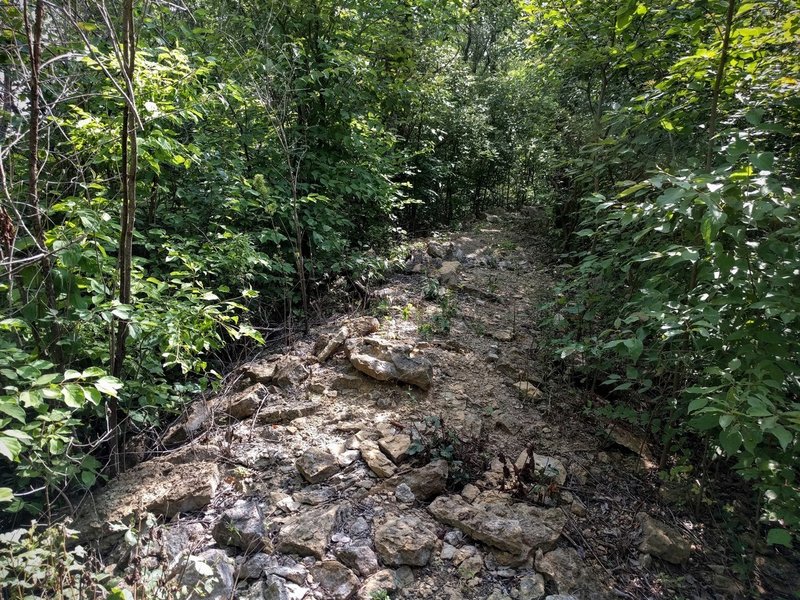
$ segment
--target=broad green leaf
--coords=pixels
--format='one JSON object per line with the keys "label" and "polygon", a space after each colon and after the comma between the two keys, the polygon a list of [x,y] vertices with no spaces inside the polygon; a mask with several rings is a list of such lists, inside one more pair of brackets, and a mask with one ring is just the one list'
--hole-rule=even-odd
{"label": "broad green leaf", "polygon": [[779,528],[771,528],[767,535],[767,544],[780,545],[790,548],[792,547],[792,535],[788,530]]}

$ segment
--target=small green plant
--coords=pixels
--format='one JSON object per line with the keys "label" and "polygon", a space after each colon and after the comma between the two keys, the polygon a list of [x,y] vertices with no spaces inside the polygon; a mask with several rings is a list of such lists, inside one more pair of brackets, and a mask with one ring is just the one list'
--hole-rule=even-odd
{"label": "small green plant", "polygon": [[406,321],[410,319],[412,313],[416,310],[413,304],[407,303],[401,310],[401,316],[404,321]]}
{"label": "small green plant", "polygon": [[439,298],[441,291],[441,286],[438,280],[434,278],[426,278],[423,284],[423,297],[425,300],[432,301],[436,300]]}
{"label": "small green plant", "polygon": [[444,417],[429,415],[423,418],[425,428],[423,432],[415,430],[408,454],[421,464],[426,464],[434,459],[445,459],[449,464],[448,488],[455,490],[479,478],[485,470],[488,455],[487,450],[488,439],[484,436],[468,437],[445,425]]}
{"label": "small green plant", "polygon": [[372,592],[370,596],[371,600],[391,600],[391,599],[388,593],[385,589],[380,589]]}
{"label": "small green plant", "polygon": [[377,318],[380,319],[390,314],[391,310],[391,306],[388,300],[383,299],[375,305],[370,312]]}

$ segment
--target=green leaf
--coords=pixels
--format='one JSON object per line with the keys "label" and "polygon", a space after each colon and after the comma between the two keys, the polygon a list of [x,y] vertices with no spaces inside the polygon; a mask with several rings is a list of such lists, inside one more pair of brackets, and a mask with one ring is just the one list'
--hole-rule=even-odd
{"label": "green leaf", "polygon": [[773,528],[769,530],[767,537],[767,544],[780,545],[790,548],[792,547],[792,536],[788,530],[779,528]]}
{"label": "green leaf", "polygon": [[710,401],[706,398],[697,398],[688,404],[687,413],[690,414],[705,407]]}
{"label": "green leaf", "polygon": [[4,456],[13,462],[16,462],[22,449],[21,443],[17,440],[9,437],[0,436],[0,455]]}
{"label": "green leaf", "polygon": [[94,387],[100,392],[109,396],[116,397],[118,396],[117,392],[123,385],[116,377],[104,376],[94,383]]}
{"label": "green leaf", "polygon": [[751,155],[750,158],[751,164],[760,171],[771,171],[774,163],[774,154],[771,152],[764,152]]}
{"label": "green leaf", "polygon": [[4,487],[0,487],[0,502],[12,502],[14,499],[13,491],[9,488]]}
{"label": "green leaf", "polygon": [[769,432],[777,438],[781,447],[785,450],[791,442],[793,438],[792,434],[786,429],[782,425],[778,425],[768,430]]}
{"label": "green leaf", "polygon": [[70,369],[65,371],[63,377],[63,381],[69,381],[75,379],[80,379],[83,375],[78,371]]}
{"label": "green leaf", "polygon": [[733,456],[738,452],[743,440],[742,436],[738,430],[721,431],[719,437],[720,444],[728,456]]}
{"label": "green leaf", "polygon": [[0,401],[0,411],[22,423],[26,423],[26,419],[25,410],[21,407],[15,403]]}

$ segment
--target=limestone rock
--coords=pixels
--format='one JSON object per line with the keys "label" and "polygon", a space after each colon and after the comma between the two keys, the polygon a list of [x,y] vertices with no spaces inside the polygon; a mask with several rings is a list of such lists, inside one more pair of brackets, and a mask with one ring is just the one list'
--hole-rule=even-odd
{"label": "limestone rock", "polygon": [[381,450],[397,465],[407,458],[409,449],[411,445],[411,436],[407,434],[397,434],[379,439],[378,444]]}
{"label": "limestone rock", "polygon": [[268,394],[266,387],[262,384],[258,383],[232,396],[219,399],[216,403],[222,407],[225,412],[236,419],[244,419],[253,415],[258,409]]}
{"label": "limestone rock", "polygon": [[440,459],[428,464],[420,468],[414,469],[406,473],[399,475],[388,482],[397,486],[401,484],[406,484],[418,500],[427,501],[444,492],[449,472],[449,466],[446,460]]}
{"label": "limestone rock", "polygon": [[267,569],[277,565],[277,560],[274,556],[266,554],[262,552],[258,552],[247,559],[238,567],[237,574],[238,579],[244,580],[253,579],[260,579]]}
{"label": "limestone rock", "polygon": [[445,261],[435,274],[442,285],[451,286],[458,284],[459,275],[461,268],[461,263],[457,261]]}
{"label": "limestone rock", "polygon": [[272,395],[260,408],[257,415],[257,419],[260,423],[275,424],[284,423],[295,419],[313,414],[319,407],[319,403],[312,400],[288,400],[276,395]]}
{"label": "limestone rock", "polygon": [[460,496],[440,496],[429,505],[428,510],[441,522],[459,529],[474,539],[523,559],[535,549],[540,548],[548,549],[553,547],[561,533],[568,517],[559,509],[548,509],[522,504],[513,504],[508,497],[498,497],[494,502],[485,502],[478,499],[471,506]]}
{"label": "limestone rock", "polygon": [[[541,482],[554,482],[562,486],[566,481],[567,475],[567,470],[561,461],[556,458],[533,453],[533,464],[534,476]],[[515,462],[516,468],[522,470],[530,458],[527,450],[523,450]]]}
{"label": "limestone rock", "polygon": [[169,428],[162,439],[162,443],[167,447],[171,447],[176,446],[196,437],[205,430],[210,423],[211,419],[211,411],[207,401],[201,399],[194,402],[189,406],[186,413],[176,424]]}
{"label": "limestone rock", "polygon": [[249,552],[263,548],[265,540],[265,532],[262,512],[257,502],[253,500],[238,500],[233,507],[225,511],[213,528],[212,534],[216,542],[223,546],[234,546]]}
{"label": "limestone rock", "polygon": [[324,362],[339,350],[350,335],[350,331],[347,326],[343,326],[338,331],[325,345],[317,354],[317,358],[322,362]]}
{"label": "limestone rock", "polygon": [[380,327],[380,323],[377,318],[370,316],[362,316],[348,321],[347,326],[350,331],[352,336],[359,337],[364,337],[369,335],[378,331]]}
{"label": "limestone rock", "polygon": [[330,453],[324,450],[317,448],[310,448],[304,452],[302,456],[295,463],[296,467],[302,476],[310,483],[314,484],[322,481],[330,477],[339,472],[340,468],[339,464],[335,457]]}
{"label": "limestone rock", "polygon": [[393,570],[386,569],[375,573],[365,580],[358,592],[358,600],[373,600],[376,594],[382,591],[392,594],[397,588],[395,581],[395,574]]}
{"label": "limestone rock", "polygon": [[433,548],[437,538],[434,531],[420,519],[412,514],[400,517],[394,517],[389,519],[377,528],[375,535],[375,544],[376,550],[384,564],[395,566],[405,565],[424,566],[429,562]]}
{"label": "limestone rock", "polygon": [[252,381],[260,383],[268,383],[273,380],[277,367],[276,362],[267,360],[261,360],[247,364],[243,368],[243,373]]}
{"label": "limestone rock", "polygon": [[309,377],[310,373],[303,360],[299,357],[291,355],[285,355],[278,360],[274,376],[274,381],[279,385],[284,386],[297,385],[303,382]]}
{"label": "limestone rock", "polygon": [[311,574],[314,579],[327,594],[327,598],[334,600],[346,600],[352,597],[356,590],[359,584],[358,578],[346,567],[337,561],[332,560],[328,560],[315,565],[311,570]]}
{"label": "limestone rock", "polygon": [[545,554],[536,557],[536,569],[547,577],[547,579],[553,581],[559,593],[567,593],[579,590],[585,582],[586,574],[582,559],[573,548],[559,548]]}
{"label": "limestone rock", "polygon": [[351,364],[359,371],[379,381],[397,381],[416,386],[424,390],[429,389],[432,383],[433,370],[430,361],[423,357],[413,355],[413,349],[409,346],[383,340],[379,338],[367,337],[348,340],[346,347]]}
{"label": "limestone rock", "polygon": [[289,564],[277,565],[272,565],[264,569],[264,575],[275,575],[296,584],[303,584],[307,578],[308,572],[306,568],[302,564],[294,563],[292,560]]}
{"label": "limestone rock", "polygon": [[265,579],[257,582],[252,585],[245,594],[238,596],[243,600],[292,600],[286,584],[281,578],[274,576],[269,576]]}
{"label": "limestone rock", "polygon": [[375,553],[369,546],[349,544],[335,551],[336,557],[345,565],[358,572],[363,576],[368,576],[378,571],[380,567]]}
{"label": "limestone rock", "polygon": [[681,564],[687,561],[690,554],[691,546],[676,529],[656,519],[645,513],[638,513],[637,517],[642,529],[643,538],[639,548],[641,552],[650,554],[673,564]]}
{"label": "limestone rock", "polygon": [[[190,556],[186,563],[185,568],[180,571],[179,585],[184,586],[189,590],[196,590],[195,597],[214,598],[231,598],[234,588],[235,563],[223,550],[212,549],[195,556]],[[209,576],[207,572],[209,567],[213,573]]]}
{"label": "limestone rock", "polygon": [[411,504],[416,501],[416,497],[413,493],[408,485],[404,483],[402,483],[395,488],[395,496],[398,501],[407,504]]}
{"label": "limestone rock", "polygon": [[277,551],[288,554],[297,554],[303,556],[313,556],[321,560],[328,543],[339,509],[338,505],[333,507],[317,509],[298,514],[285,523],[281,529],[277,539]]}
{"label": "limestone rock", "polygon": [[384,478],[390,477],[395,474],[396,469],[395,465],[382,453],[377,443],[370,440],[365,440],[361,442],[360,449],[362,457],[370,469],[379,477]]}
{"label": "limestone rock", "polygon": [[128,522],[137,511],[148,511],[169,519],[179,513],[198,510],[206,506],[215,494],[220,481],[220,473],[217,465],[209,461],[192,461],[181,464],[175,464],[165,459],[155,459],[142,463],[113,479],[106,487],[92,495],[81,508],[74,523],[74,528],[81,531],[81,540],[99,540],[102,547],[113,544],[121,534],[112,535],[109,525],[113,523]]}
{"label": "limestone rock", "polygon": [[520,579],[519,586],[519,600],[540,600],[545,594],[545,584],[543,576],[538,573],[533,573],[535,574],[525,576]]}
{"label": "limestone rock", "polygon": [[541,390],[529,381],[520,381],[514,384],[514,386],[517,389],[524,395],[532,399],[538,399],[542,394]]}

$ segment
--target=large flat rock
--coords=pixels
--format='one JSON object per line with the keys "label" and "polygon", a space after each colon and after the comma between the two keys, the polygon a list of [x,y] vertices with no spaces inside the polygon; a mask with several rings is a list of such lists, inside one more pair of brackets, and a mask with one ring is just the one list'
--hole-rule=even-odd
{"label": "large flat rock", "polygon": [[181,512],[190,512],[204,508],[213,497],[220,481],[220,473],[217,465],[209,461],[192,461],[176,464],[165,459],[157,459],[142,463],[115,478],[107,486],[88,498],[79,511],[74,527],[81,532],[81,538],[85,540],[101,540],[101,545],[108,545],[115,541],[110,525],[116,523],[127,524],[134,519],[137,513],[148,512],[170,518]]}
{"label": "large flat rock", "polygon": [[505,552],[521,557],[526,557],[536,549],[548,550],[554,547],[566,523],[567,516],[559,509],[547,509],[519,503],[512,503],[510,498],[497,494],[491,497],[479,498],[471,505],[462,496],[440,496],[429,505],[428,510],[438,521],[456,528],[473,538]]}
{"label": "large flat rock", "polygon": [[393,381],[410,384],[425,390],[429,389],[432,383],[433,371],[431,363],[425,358],[416,354],[413,347],[385,340],[376,337],[350,338],[345,345],[351,364],[359,371],[374,379],[381,381]]}

